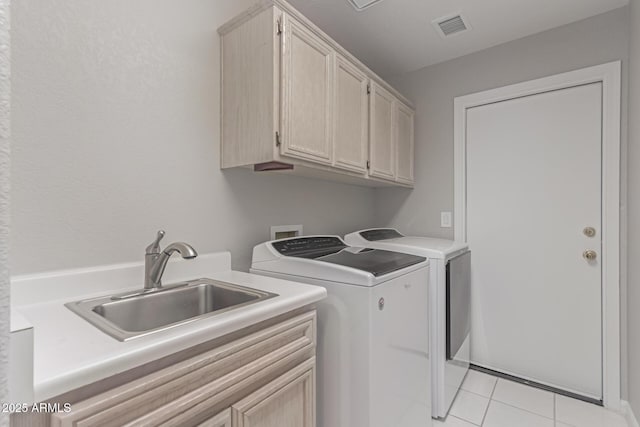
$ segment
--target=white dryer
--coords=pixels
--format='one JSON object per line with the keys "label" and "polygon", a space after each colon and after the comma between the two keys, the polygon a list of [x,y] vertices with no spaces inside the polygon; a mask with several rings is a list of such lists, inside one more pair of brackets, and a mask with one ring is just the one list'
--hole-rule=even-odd
{"label": "white dryer", "polygon": [[427,257],[430,261],[429,307],[430,317],[430,331],[432,398],[432,413],[434,418],[442,418],[446,416],[468,370],[470,357],[470,252],[467,244],[449,240],[425,237],[408,237],[391,228],[379,228],[358,231],[345,236],[344,240],[349,245],[389,250]]}
{"label": "white dryer", "polygon": [[306,236],[261,243],[254,248],[251,272],[325,287],[328,297],[317,304],[318,317],[317,380],[318,403],[317,418],[319,427],[422,427],[431,425],[430,374],[428,331],[428,293],[429,261],[424,257],[382,250],[349,247],[338,236]]}

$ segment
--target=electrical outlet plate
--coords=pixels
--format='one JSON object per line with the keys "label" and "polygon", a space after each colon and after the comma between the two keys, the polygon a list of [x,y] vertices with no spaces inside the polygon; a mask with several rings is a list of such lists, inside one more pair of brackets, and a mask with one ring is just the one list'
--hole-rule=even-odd
{"label": "electrical outlet plate", "polygon": [[451,228],[452,226],[452,212],[448,211],[444,211],[442,212],[441,213],[441,228]]}
{"label": "electrical outlet plate", "polygon": [[270,234],[271,240],[276,240],[286,238],[301,236],[303,235],[303,225],[285,225],[283,226],[271,226],[270,230]]}

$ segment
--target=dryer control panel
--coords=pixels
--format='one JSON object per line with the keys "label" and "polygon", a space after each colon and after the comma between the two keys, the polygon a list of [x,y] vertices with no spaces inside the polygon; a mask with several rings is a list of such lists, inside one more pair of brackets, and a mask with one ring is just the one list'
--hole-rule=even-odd
{"label": "dryer control panel", "polygon": [[372,229],[370,230],[363,231],[359,233],[363,238],[369,241],[375,241],[391,239],[405,237],[394,229]]}

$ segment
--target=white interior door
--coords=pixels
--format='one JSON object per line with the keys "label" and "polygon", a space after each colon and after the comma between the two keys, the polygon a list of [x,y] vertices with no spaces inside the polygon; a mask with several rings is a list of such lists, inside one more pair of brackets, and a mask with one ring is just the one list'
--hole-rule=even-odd
{"label": "white interior door", "polygon": [[[472,254],[472,313],[471,359],[475,364],[536,381],[598,399],[602,399],[602,280],[601,276],[602,172],[602,83],[592,83],[473,107],[466,111],[466,235]],[[585,250],[596,256],[595,260],[585,259]],[[587,236],[586,227],[591,227],[595,233],[594,237]]]}

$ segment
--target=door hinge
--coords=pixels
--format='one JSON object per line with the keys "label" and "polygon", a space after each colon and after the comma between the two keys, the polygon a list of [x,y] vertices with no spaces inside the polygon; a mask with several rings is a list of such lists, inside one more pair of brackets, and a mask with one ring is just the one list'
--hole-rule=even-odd
{"label": "door hinge", "polygon": [[366,166],[367,170],[370,170],[370,163],[369,159],[366,163]]}
{"label": "door hinge", "polygon": [[279,147],[281,146],[281,142],[280,135],[278,131],[276,131],[275,136],[275,143],[277,147]]}
{"label": "door hinge", "polygon": [[276,31],[276,35],[281,35],[282,33],[282,18],[280,18],[277,20]]}
{"label": "door hinge", "polygon": [[369,84],[371,83],[367,84],[367,94],[371,94],[371,84]]}

